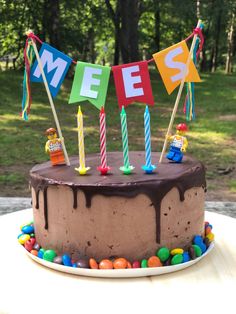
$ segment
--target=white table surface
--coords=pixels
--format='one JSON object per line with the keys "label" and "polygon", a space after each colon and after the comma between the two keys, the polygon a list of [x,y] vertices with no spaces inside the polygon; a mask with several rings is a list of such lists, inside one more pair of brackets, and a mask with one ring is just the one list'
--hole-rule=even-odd
{"label": "white table surface", "polygon": [[206,219],[212,224],[216,239],[214,249],[204,258],[196,264],[183,270],[173,273],[149,277],[121,279],[94,278],[62,273],[45,267],[37,263],[28,257],[17,242],[17,236],[20,232],[19,226],[33,218],[31,209],[0,216],[0,314],[40,313],[44,314],[53,313],[82,313],[122,314],[131,313],[175,313],[205,313],[209,314],[218,312],[231,313],[236,313],[236,219],[206,211]]}

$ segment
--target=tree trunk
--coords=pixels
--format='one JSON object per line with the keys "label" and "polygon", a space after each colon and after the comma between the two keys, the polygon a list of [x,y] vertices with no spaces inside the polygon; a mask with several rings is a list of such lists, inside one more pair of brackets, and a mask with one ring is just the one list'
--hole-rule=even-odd
{"label": "tree trunk", "polygon": [[154,0],[154,7],[155,11],[154,15],[155,19],[155,35],[154,37],[156,49],[158,51],[160,51],[161,47],[160,46],[161,35],[160,28],[160,5],[159,0],[158,1]]}
{"label": "tree trunk", "polygon": [[129,4],[130,0],[119,0],[120,2],[121,22],[120,42],[121,54],[123,63],[128,63],[130,62],[129,43],[130,34],[129,29],[129,18],[128,14],[129,8]]}
{"label": "tree trunk", "polygon": [[232,12],[230,24],[228,35],[228,47],[227,51],[226,64],[225,73],[228,74],[232,73],[232,67],[233,49],[233,38],[234,30],[235,14]]}
{"label": "tree trunk", "polygon": [[211,72],[215,72],[217,68],[218,64],[218,56],[219,44],[221,29],[221,24],[222,12],[222,8],[220,5],[217,9],[218,11],[216,23],[215,29],[214,42],[214,46],[212,51],[211,66]]}
{"label": "tree trunk", "polygon": [[51,45],[60,50],[60,34],[59,36],[60,22],[59,18],[60,16],[60,8],[59,6],[60,0],[48,0],[49,13],[48,18],[48,28],[49,40],[51,44]]}
{"label": "tree trunk", "polygon": [[139,43],[138,36],[138,30],[139,12],[139,0],[131,0],[129,3],[129,7],[130,33],[129,41],[130,51],[130,62],[139,61],[140,55],[139,57],[139,52],[138,41]]}
{"label": "tree trunk", "polygon": [[120,5],[119,0],[116,1],[116,9],[114,10],[109,0],[105,0],[105,3],[107,7],[109,13],[113,22],[115,29],[115,44],[114,55],[114,59],[113,63],[114,65],[118,65],[119,64],[120,54]]}

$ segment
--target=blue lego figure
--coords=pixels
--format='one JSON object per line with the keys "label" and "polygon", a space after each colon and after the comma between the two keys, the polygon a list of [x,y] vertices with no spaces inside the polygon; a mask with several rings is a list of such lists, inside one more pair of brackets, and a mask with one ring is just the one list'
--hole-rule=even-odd
{"label": "blue lego figure", "polygon": [[183,158],[183,153],[186,152],[186,149],[188,145],[188,142],[185,136],[184,135],[187,130],[187,127],[185,123],[181,123],[177,125],[176,130],[177,130],[175,135],[171,136],[168,136],[168,141],[171,142],[168,154],[167,153],[166,158],[177,163],[181,163],[181,162]]}

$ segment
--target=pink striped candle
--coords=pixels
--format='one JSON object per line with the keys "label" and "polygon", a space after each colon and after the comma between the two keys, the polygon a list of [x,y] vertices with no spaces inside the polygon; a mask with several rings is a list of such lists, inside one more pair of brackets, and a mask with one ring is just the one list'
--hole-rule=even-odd
{"label": "pink striped candle", "polygon": [[100,148],[101,164],[97,169],[102,173],[100,174],[105,175],[111,167],[107,166],[106,143],[106,124],[104,107],[102,107],[100,111]]}

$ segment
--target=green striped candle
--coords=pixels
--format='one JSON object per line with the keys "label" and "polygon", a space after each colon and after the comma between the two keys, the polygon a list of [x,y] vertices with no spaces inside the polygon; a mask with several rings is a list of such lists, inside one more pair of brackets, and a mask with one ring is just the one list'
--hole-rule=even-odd
{"label": "green striped candle", "polygon": [[127,116],[123,105],[122,108],[120,115],[121,121],[122,143],[123,145],[123,152],[124,166],[120,167],[120,170],[123,171],[124,174],[130,174],[134,167],[130,165],[129,159],[128,140],[127,121]]}

